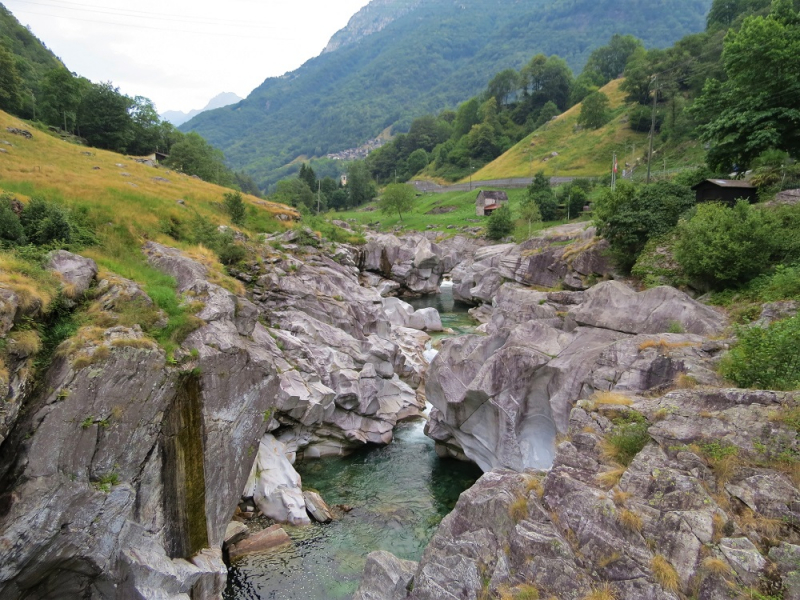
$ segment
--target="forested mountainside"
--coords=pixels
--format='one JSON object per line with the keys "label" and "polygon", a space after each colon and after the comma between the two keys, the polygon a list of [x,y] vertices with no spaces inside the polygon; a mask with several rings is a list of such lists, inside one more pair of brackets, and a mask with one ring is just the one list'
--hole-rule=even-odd
{"label": "forested mountainside", "polygon": [[[13,60],[16,69],[27,88],[35,94],[39,91],[39,85],[45,73],[52,69],[63,66],[62,62],[36,37],[14,17],[3,4],[0,4],[0,65],[2,60]],[[22,100],[23,105],[23,114],[33,110],[33,99],[30,94],[25,94]],[[0,81],[7,75],[7,67],[0,69]]]}
{"label": "forested mountainside", "polygon": [[200,115],[182,127],[187,131],[197,131],[225,153],[232,165],[253,175],[262,187],[274,182],[275,171],[300,156],[318,156],[358,145],[391,125],[397,132],[406,129],[414,117],[453,106],[482,90],[492,75],[506,68],[520,68],[538,53],[559,54],[574,71],[580,71],[593,49],[607,42],[614,33],[634,34],[649,47],[665,47],[689,33],[703,30],[710,0],[663,0],[655,3],[638,0],[538,0],[522,3],[515,0],[428,0],[406,13],[390,11],[389,5],[374,11],[375,27],[358,19],[357,33],[349,32],[346,45],[313,59],[292,73],[267,80],[242,103]]}

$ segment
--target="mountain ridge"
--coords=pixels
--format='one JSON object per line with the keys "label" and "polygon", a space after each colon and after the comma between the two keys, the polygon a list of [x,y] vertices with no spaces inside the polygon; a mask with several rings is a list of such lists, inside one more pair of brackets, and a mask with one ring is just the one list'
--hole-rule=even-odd
{"label": "mountain ridge", "polygon": [[204,108],[200,109],[194,109],[187,112],[172,110],[168,110],[158,116],[171,123],[176,127],[181,125],[196,116],[204,112],[231,105],[239,102],[244,99],[232,92],[222,92],[210,100]]}
{"label": "mountain ridge", "polygon": [[319,156],[357,146],[390,126],[397,132],[406,129],[414,117],[454,106],[483,90],[491,76],[506,68],[519,68],[538,52],[561,55],[575,72],[580,70],[593,49],[607,42],[613,33],[630,33],[642,39],[648,47],[665,47],[686,34],[703,30],[710,0],[667,0],[655,6],[636,0],[538,0],[523,4],[513,0],[473,0],[459,4],[450,0],[428,0],[371,34],[312,59],[293,72],[266,80],[238,105],[203,113],[181,127],[182,131],[196,131],[224,151],[230,164],[249,173],[264,189],[278,180],[277,171],[300,155]]}

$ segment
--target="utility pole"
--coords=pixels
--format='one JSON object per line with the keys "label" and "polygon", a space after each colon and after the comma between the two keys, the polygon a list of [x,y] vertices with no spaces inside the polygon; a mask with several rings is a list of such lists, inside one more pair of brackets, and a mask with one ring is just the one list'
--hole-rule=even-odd
{"label": "utility pole", "polygon": [[653,148],[656,118],[657,96],[658,89],[657,86],[657,77],[655,74],[652,79],[653,83],[653,104],[651,122],[648,156],[648,162],[646,184],[650,184],[651,180],[651,163]]}

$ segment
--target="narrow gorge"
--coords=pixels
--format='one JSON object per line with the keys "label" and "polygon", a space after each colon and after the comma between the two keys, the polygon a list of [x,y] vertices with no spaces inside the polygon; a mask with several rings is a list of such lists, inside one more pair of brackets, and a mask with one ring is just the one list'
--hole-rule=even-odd
{"label": "narrow gorge", "polygon": [[[715,366],[727,345],[725,316],[670,287],[637,292],[612,277],[603,242],[586,226],[568,224],[521,244],[488,245],[467,237],[370,235],[364,247],[331,243],[302,228],[265,238],[254,256],[225,279],[201,258],[149,241],[143,248],[149,264],[176,279],[179,293],[196,304],[196,328],[170,357],[134,325],[124,325],[125,306],[154,311],[153,302],[134,281],[100,272],[92,260],[62,251],[51,256],[50,267],[70,289],[91,298],[88,310],[105,314],[109,327],[85,327],[59,348],[45,376],[33,381],[24,352],[11,367],[10,393],[0,412],[0,594],[4,598],[351,598],[371,600],[516,597],[530,585],[545,597],[582,599],[596,587],[614,582],[620,598],[678,598],[694,589],[698,598],[723,598],[732,584],[750,585],[764,577],[796,592],[798,488],[775,456],[797,450],[796,432],[772,414],[777,407],[796,407],[798,395],[723,389]],[[722,479],[708,445],[764,451],[762,459]],[[647,441],[624,465],[608,451],[607,440],[632,428]],[[0,315],[6,331],[31,309],[12,293],[3,293]],[[658,560],[677,573],[674,586],[660,580]]]}

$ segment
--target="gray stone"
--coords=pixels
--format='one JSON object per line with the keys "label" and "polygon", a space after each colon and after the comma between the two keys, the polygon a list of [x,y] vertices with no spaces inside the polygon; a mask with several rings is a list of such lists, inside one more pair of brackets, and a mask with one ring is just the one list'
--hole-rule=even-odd
{"label": "gray stone", "polygon": [[270,551],[283,545],[291,543],[291,539],[288,535],[285,530],[278,525],[273,525],[264,530],[249,536],[245,539],[229,548],[230,559],[234,560],[245,555]]}
{"label": "gray stone", "polygon": [[385,551],[371,552],[367,557],[363,576],[358,589],[352,600],[404,600],[407,596],[413,581],[417,563],[400,559]]}
{"label": "gray stone", "polygon": [[303,494],[305,502],[305,506],[308,513],[319,523],[330,523],[333,519],[333,517],[329,507],[318,493],[311,491],[304,491]]}
{"label": "gray stone", "polygon": [[57,274],[65,285],[66,293],[70,298],[78,298],[86,292],[94,281],[98,271],[98,267],[94,261],[64,250],[58,250],[48,256],[47,268]]}

